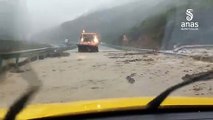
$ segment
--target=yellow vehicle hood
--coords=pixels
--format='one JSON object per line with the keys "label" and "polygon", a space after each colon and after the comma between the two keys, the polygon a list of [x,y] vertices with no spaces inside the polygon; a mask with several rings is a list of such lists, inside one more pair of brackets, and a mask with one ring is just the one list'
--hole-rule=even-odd
{"label": "yellow vehicle hood", "polygon": [[[17,117],[17,119],[23,120],[27,119],[31,119],[47,117],[59,116],[68,115],[77,115],[93,113],[102,112],[130,109],[137,108],[143,109],[147,104],[149,102],[154,98],[152,97],[145,97],[141,98],[127,98],[111,99],[107,99],[91,101],[85,101],[66,103],[45,104],[30,105],[25,108]],[[191,106],[198,105],[213,105],[213,97],[211,98],[185,97],[169,97],[162,103],[161,107],[170,106],[179,106],[186,105],[188,106],[193,105]],[[0,119],[4,118],[5,115],[7,111],[7,109],[0,109]]]}

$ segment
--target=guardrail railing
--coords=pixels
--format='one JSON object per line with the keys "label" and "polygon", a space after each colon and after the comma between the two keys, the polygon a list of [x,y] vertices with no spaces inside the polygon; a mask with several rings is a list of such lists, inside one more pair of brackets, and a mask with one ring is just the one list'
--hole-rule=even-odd
{"label": "guardrail railing", "polygon": [[19,59],[22,57],[26,57],[31,60],[33,58],[38,59],[43,58],[41,59],[48,57],[46,56],[51,56],[51,54],[55,54],[66,51],[67,50],[75,49],[78,46],[74,45],[70,45],[72,46],[54,46],[42,48],[34,49],[22,50],[18,51],[4,52],[0,52],[0,72],[2,69],[2,64],[4,60],[15,59],[15,65],[18,69]]}
{"label": "guardrail railing", "polygon": [[0,52],[0,70],[2,70],[2,66],[3,60],[14,59],[15,59],[15,66],[18,67],[18,65],[20,57],[36,57],[34,56],[38,57],[43,56],[43,57],[47,56],[48,53],[55,50],[53,49],[55,48],[50,47],[46,47],[46,48],[33,49],[25,50],[18,51],[4,52]]}
{"label": "guardrail railing", "polygon": [[213,48],[213,45],[185,45],[178,47],[173,50],[176,52],[177,52],[183,49],[187,49],[196,48]]}
{"label": "guardrail railing", "polygon": [[144,49],[131,47],[123,46],[121,46],[109,44],[103,43],[105,44],[101,44],[104,46],[114,48],[120,50],[134,51],[148,52],[152,52],[155,50],[151,49]]}
{"label": "guardrail railing", "polygon": [[186,54],[181,54],[177,52],[183,49],[201,48],[213,48],[213,45],[184,45],[172,50],[162,50],[146,49],[136,48],[123,46],[119,46],[110,44],[107,44],[105,43],[101,45],[106,46],[121,50],[128,50],[133,51],[148,52],[161,53],[169,55],[184,56],[190,56]]}
{"label": "guardrail railing", "polygon": [[131,51],[135,51],[147,53],[147,52],[150,53],[160,53],[172,55],[173,55],[177,54],[172,51],[174,50],[163,50],[149,49],[144,49],[131,47],[123,46],[121,46],[109,44],[104,43],[104,44],[101,45],[105,46],[110,47],[121,50]]}

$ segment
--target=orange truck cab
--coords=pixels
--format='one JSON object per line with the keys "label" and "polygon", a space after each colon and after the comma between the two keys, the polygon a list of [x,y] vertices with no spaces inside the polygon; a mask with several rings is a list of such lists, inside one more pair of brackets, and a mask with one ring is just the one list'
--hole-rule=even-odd
{"label": "orange truck cab", "polygon": [[98,52],[99,50],[98,45],[99,47],[99,41],[97,33],[87,33],[84,31],[81,33],[80,42],[78,45],[78,51],[81,52]]}

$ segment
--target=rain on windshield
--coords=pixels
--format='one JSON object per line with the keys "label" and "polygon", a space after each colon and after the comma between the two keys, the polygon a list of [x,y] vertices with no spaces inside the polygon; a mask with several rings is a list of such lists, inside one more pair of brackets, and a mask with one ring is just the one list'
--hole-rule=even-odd
{"label": "rain on windshield", "polygon": [[[39,86],[39,90],[30,102],[32,104],[65,103],[69,102],[113,98],[119,98],[156,96],[169,87],[188,79],[193,76],[202,72],[207,72],[213,69],[213,13],[213,4],[212,0],[124,0],[120,1],[108,0],[21,0],[0,0],[0,104],[0,108],[8,108],[18,98],[28,90],[31,86]],[[213,79],[212,81],[195,83],[174,92],[171,96],[204,97],[213,96]],[[89,41],[94,41],[93,45],[81,39],[82,34],[93,34]]]}

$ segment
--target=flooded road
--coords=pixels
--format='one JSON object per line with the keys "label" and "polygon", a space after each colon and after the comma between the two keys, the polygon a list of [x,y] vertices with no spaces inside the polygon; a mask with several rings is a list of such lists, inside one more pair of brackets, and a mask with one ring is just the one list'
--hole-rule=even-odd
{"label": "flooded road", "polygon": [[[100,53],[78,53],[77,49],[68,51],[66,52],[71,55],[63,57],[47,58],[43,60],[36,61],[19,68],[25,72],[19,73],[15,73],[11,71],[8,71],[5,78],[0,82],[0,107],[8,107],[21,95],[27,90],[28,85],[26,80],[39,79],[42,83],[42,87],[31,102],[31,104],[50,103],[60,103],[84,100],[92,100],[110,98],[155,96],[159,94],[168,87],[183,81],[181,78],[187,74],[192,74],[210,70],[213,68],[213,63],[195,60],[189,57],[172,56],[161,54],[148,54],[131,51],[128,52],[100,46]],[[213,96],[213,80],[208,82],[202,82],[193,84],[179,90],[172,94],[174,96]]]}

